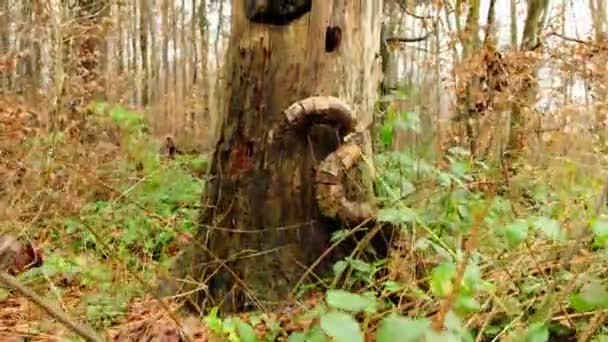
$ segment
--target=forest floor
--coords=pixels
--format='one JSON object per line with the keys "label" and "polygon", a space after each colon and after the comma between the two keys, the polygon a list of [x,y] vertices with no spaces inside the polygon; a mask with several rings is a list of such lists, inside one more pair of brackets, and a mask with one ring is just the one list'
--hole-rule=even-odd
{"label": "forest floor", "polygon": [[[451,148],[440,164],[420,158],[420,151],[378,152],[376,164],[379,171],[377,194],[384,206],[379,219],[397,225],[414,226],[413,234],[396,244],[400,248],[390,259],[371,263],[350,259],[335,267],[338,273],[350,266],[352,284],[358,284],[357,294],[349,290],[319,292],[299,304],[273,313],[252,313],[221,319],[212,312],[202,319],[180,316],[177,320],[148,293],[168,271],[171,260],[187,243],[195,231],[208,155],[178,155],[170,161],[159,154],[160,141],[143,132],[144,116],[121,107],[96,104],[86,124],[59,134],[43,134],[36,111],[12,100],[0,99],[0,234],[30,241],[41,250],[43,263],[17,275],[18,280],[77,320],[118,341],[182,341],[184,334],[197,341],[274,341],[279,335],[291,341],[346,341],[389,341],[396,336],[412,342],[424,335],[427,341],[536,341],[581,340],[607,341],[608,330],[605,326],[608,304],[604,270],[608,223],[605,219],[605,198],[600,201],[607,163],[604,142],[561,135],[548,142],[542,158],[516,165],[518,173],[505,177],[505,171],[469,159],[466,150]],[[72,340],[74,334],[19,293],[0,287],[0,341]],[[440,319],[448,326],[444,336],[429,327]],[[591,244],[577,244],[576,232],[583,232]],[[371,276],[385,267],[389,278],[379,280]],[[165,300],[172,313],[178,308],[175,301]],[[390,144],[391,137],[384,133],[380,142]]]}

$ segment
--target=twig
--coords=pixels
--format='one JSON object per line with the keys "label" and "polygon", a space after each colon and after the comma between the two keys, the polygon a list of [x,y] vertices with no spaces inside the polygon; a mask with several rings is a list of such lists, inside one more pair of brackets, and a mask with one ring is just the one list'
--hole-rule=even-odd
{"label": "twig", "polygon": [[[209,256],[215,260],[213,261],[219,264],[219,265],[214,273],[222,267],[226,269],[232,276],[237,284],[241,286],[244,291],[248,294],[258,307],[258,308],[264,312],[268,312],[265,307],[255,295],[255,292],[250,289],[246,284],[244,280],[240,278],[236,272],[230,268],[227,264],[230,260],[223,260],[210,250],[208,247],[196,240],[193,242],[198,246],[202,248]],[[208,280],[212,277],[210,275],[207,280]]]}
{"label": "twig", "polygon": [[356,232],[363,230],[365,226],[368,222],[372,220],[372,218],[368,218],[339,239],[335,242],[320,255],[309,267],[301,276],[292,289],[289,296],[294,296],[298,288],[304,281],[308,275],[308,274],[312,272],[324,258],[328,256],[331,251],[332,251],[341,243]]}
{"label": "twig", "polygon": [[439,331],[443,330],[445,318],[447,314],[455,303],[461,287],[465,271],[472,254],[476,247],[480,228],[494,197],[493,195],[487,202],[484,207],[476,216],[474,220],[473,225],[471,228],[469,240],[465,243],[465,255],[462,261],[459,265],[453,283],[453,289],[446,299],[447,300],[442,301],[441,306],[434,324],[435,330]]}
{"label": "twig", "polygon": [[[151,294],[155,300],[159,303],[161,307],[176,324],[182,331],[185,331],[181,323],[178,318],[164,301],[161,297],[140,275],[135,272],[130,272],[133,277],[143,286],[146,292]],[[128,263],[125,260],[113,251],[109,246],[94,229],[87,225],[85,225],[85,229],[95,237],[97,243],[98,243],[110,254],[115,254],[111,256],[121,263],[125,265]],[[191,342],[191,338],[185,334],[183,336],[186,341]]]}
{"label": "twig", "polygon": [[[540,264],[531,248],[529,243],[527,242],[528,241],[524,242],[530,256],[537,270],[539,271],[546,286],[549,286],[549,279],[544,269]],[[574,327],[575,325],[571,318],[569,316],[567,310],[562,306],[564,305],[560,302],[562,301],[557,301],[557,305],[559,306],[565,317],[571,327]]]}
{"label": "twig", "polygon": [[579,342],[585,342],[589,341],[593,334],[603,325],[606,320],[608,315],[607,311],[603,310],[598,312],[594,315],[586,329],[585,329],[577,340]]}
{"label": "twig", "polygon": [[7,286],[13,288],[45,311],[51,316],[59,321],[74,332],[86,340],[94,342],[102,342],[103,340],[99,337],[96,334],[91,328],[79,325],[66,314],[55,307],[52,306],[42,298],[19,282],[18,280],[2,270],[0,270],[0,282],[4,283]]}
{"label": "twig", "polygon": [[601,50],[608,50],[608,47],[601,45],[599,45],[590,41],[583,40],[578,38],[570,37],[561,34],[557,32],[551,32],[546,34],[546,37],[555,36],[563,40],[570,42],[572,42],[589,46],[597,48]]}
{"label": "twig", "polygon": [[[383,228],[382,224],[377,223],[375,227],[362,238],[357,244],[350,254],[348,259],[354,259],[355,255],[361,251],[363,247],[367,246],[373,237]],[[330,287],[333,288],[336,286],[340,277],[336,276],[332,282]],[[345,280],[350,276],[350,272],[352,268],[349,269],[349,274],[346,275]],[[310,273],[313,274],[315,273]]]}
{"label": "twig", "polygon": [[484,332],[487,327],[496,314],[496,310],[492,310],[487,316],[479,330],[479,331],[475,340],[475,342],[481,342],[483,339]]}
{"label": "twig", "polygon": [[[568,250],[562,259],[562,264],[564,269],[569,270],[571,265],[570,264],[575,253],[579,250],[587,235],[585,233],[588,229],[592,220],[588,220],[589,223],[587,223],[582,233],[579,233],[575,240],[574,246],[568,249]],[[595,218],[600,215],[601,210],[605,205],[608,194],[608,179],[606,179],[603,187],[596,201],[593,214],[591,218]],[[570,289],[574,287],[579,276],[579,272],[575,272],[566,289],[569,289],[564,293],[569,293]],[[605,321],[605,316],[603,312],[598,312],[593,317],[592,321],[600,320]],[[549,284],[546,294],[554,291],[557,286],[557,281],[555,280]],[[547,313],[547,317],[551,317],[552,313],[552,307],[548,307]],[[550,302],[548,298],[543,306],[549,306]]]}
{"label": "twig", "polygon": [[[588,230],[590,223],[588,223],[584,230],[576,237],[575,245],[569,249],[567,253],[562,260],[562,263],[565,269],[570,269],[570,263],[575,254],[579,249],[584,240],[584,238],[588,235],[584,233]],[[600,214],[601,210],[605,205],[608,194],[608,178],[607,178],[599,195],[595,204],[594,210],[592,218],[596,218]]]}
{"label": "twig", "polygon": [[396,36],[388,37],[385,39],[387,43],[410,43],[421,42],[429,38],[434,32],[435,31],[430,31],[425,34],[425,35],[418,37],[398,37]]}

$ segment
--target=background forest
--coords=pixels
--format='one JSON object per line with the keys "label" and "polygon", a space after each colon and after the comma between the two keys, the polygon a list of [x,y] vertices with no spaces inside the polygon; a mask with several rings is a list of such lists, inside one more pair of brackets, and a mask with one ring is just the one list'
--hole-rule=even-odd
{"label": "background forest", "polygon": [[[383,1],[378,53],[382,74],[374,107],[372,130],[375,198],[380,208],[370,234],[390,225],[395,231],[387,256],[363,257],[365,244],[358,242],[352,253],[333,263],[329,276],[293,289],[289,303],[275,310],[222,314],[212,307],[199,317],[181,311],[181,296],[169,290],[173,262],[195,239],[202,224],[214,155],[231,113],[230,45],[235,0],[1,0],[0,5],[0,286],[0,336],[0,341],[84,340],[149,341],[608,341],[608,287],[606,270],[608,239],[608,115],[608,10],[604,0],[509,0]],[[352,230],[337,228],[326,246],[339,245]]]}

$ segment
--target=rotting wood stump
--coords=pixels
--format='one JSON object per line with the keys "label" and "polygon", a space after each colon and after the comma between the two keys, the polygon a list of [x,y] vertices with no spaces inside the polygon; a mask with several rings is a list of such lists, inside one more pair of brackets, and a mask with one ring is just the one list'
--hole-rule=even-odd
{"label": "rotting wood stump", "polygon": [[[289,298],[295,285],[306,283],[328,284],[333,264],[351,253],[357,242],[355,237],[328,251],[334,231],[355,226],[374,213],[373,170],[370,129],[381,76],[379,55],[382,2],[373,0],[356,1],[296,0],[232,0],[231,35],[225,72],[226,102],[219,119],[218,137],[203,198],[199,229],[192,245],[176,262],[174,274],[185,284],[181,290],[192,309],[202,312],[216,305],[224,313],[254,309],[266,310]],[[370,168],[359,168],[363,161]]]}

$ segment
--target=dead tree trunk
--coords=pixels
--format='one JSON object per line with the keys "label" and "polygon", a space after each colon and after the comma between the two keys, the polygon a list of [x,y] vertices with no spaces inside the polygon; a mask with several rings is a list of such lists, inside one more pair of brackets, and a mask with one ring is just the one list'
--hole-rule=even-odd
{"label": "dead tree trunk", "polygon": [[[311,270],[316,274],[328,269],[331,258],[320,258],[329,245],[330,234],[344,224],[353,226],[373,215],[372,168],[354,168],[363,155],[371,158],[371,138],[369,133],[381,72],[379,54],[382,2],[375,0],[350,1],[338,0],[287,1],[283,0],[254,1],[232,0],[232,33],[227,59],[228,98],[211,167],[211,179],[206,191],[199,234],[193,247],[177,261],[177,273],[205,285],[204,290],[194,291],[188,300],[201,310],[218,305],[224,313],[252,308],[265,309],[287,298],[294,287],[310,277]],[[352,168],[345,176],[342,170]],[[341,187],[346,178],[348,186]]]}

